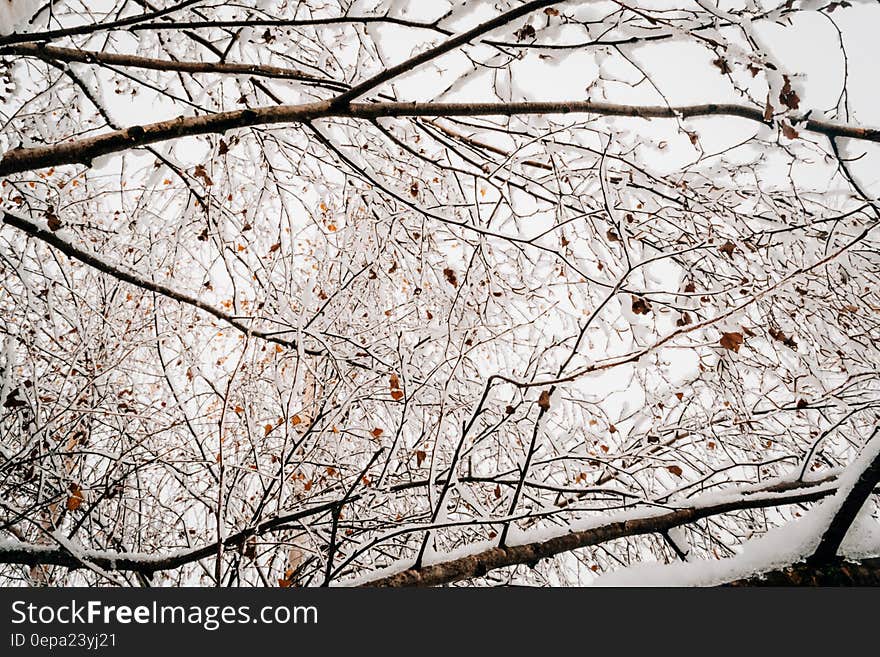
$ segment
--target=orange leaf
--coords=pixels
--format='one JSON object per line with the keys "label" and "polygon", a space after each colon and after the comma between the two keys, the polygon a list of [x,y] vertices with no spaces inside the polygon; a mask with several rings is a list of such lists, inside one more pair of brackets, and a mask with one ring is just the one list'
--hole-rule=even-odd
{"label": "orange leaf", "polygon": [[719,342],[721,346],[738,354],[740,347],[743,343],[743,337],[742,333],[736,332],[730,332],[728,333],[723,333]]}
{"label": "orange leaf", "polygon": [[370,432],[373,437],[378,439],[383,433],[383,429],[379,428],[375,428]]}
{"label": "orange leaf", "polygon": [[274,427],[271,423],[264,425],[265,435],[269,436],[268,435],[272,431]]}
{"label": "orange leaf", "polygon": [[69,488],[71,492],[70,496],[66,499],[66,508],[70,511],[74,511],[81,507],[84,497],[81,488],[76,484],[71,484]]}
{"label": "orange leaf", "polygon": [[392,398],[396,401],[400,400],[404,395],[403,391],[399,390],[392,390],[390,394]]}
{"label": "orange leaf", "polygon": [[537,403],[539,407],[545,412],[550,409],[550,396],[549,391],[545,390],[541,392]]}
{"label": "orange leaf", "polygon": [[296,414],[291,417],[290,423],[294,426],[298,425],[302,422],[302,418],[297,414]]}

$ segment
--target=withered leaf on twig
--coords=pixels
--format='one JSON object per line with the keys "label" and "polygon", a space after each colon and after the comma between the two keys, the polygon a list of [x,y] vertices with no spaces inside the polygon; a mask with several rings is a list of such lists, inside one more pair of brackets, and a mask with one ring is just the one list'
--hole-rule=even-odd
{"label": "withered leaf on twig", "polygon": [[550,406],[550,395],[549,391],[545,390],[541,392],[537,403],[539,407],[545,412],[549,410]]}
{"label": "withered leaf on twig", "polygon": [[725,332],[719,341],[720,345],[726,349],[737,353],[743,343],[743,335],[739,332]]}

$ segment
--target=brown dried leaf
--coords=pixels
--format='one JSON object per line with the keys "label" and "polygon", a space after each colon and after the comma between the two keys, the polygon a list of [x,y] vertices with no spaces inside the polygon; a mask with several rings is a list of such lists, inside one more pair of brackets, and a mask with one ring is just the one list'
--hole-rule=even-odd
{"label": "brown dried leaf", "polygon": [[647,314],[651,312],[652,308],[651,304],[646,300],[631,294],[632,303],[631,301],[631,307],[634,314]]}
{"label": "brown dried leaf", "polygon": [[45,211],[44,216],[47,221],[47,225],[49,229],[53,232],[59,230],[63,225],[63,223],[58,216],[54,212],[54,207],[50,207]]}
{"label": "brown dried leaf", "polygon": [[520,29],[515,31],[514,35],[518,41],[523,41],[527,39],[533,39],[536,35],[536,31],[534,27],[530,24],[526,24]]}
{"label": "brown dried leaf", "polygon": [[206,187],[213,185],[213,182],[203,165],[199,164],[194,169],[193,176],[201,179]]}
{"label": "brown dried leaf", "polygon": [[793,140],[798,138],[799,134],[797,130],[787,122],[782,122],[781,126],[781,130],[784,136],[788,139]]}
{"label": "brown dried leaf", "polygon": [[443,273],[448,283],[454,287],[457,287],[458,283],[456,273],[450,268],[444,268]]}
{"label": "brown dried leaf", "polygon": [[740,347],[743,343],[743,335],[739,332],[725,332],[719,341],[720,345],[726,349],[738,353]]}
{"label": "brown dried leaf", "polygon": [[722,57],[719,57],[711,62],[720,70],[723,75],[726,75],[732,72],[732,70],[729,65],[726,59]]}
{"label": "brown dried leaf", "polygon": [[546,412],[550,409],[550,395],[549,391],[545,390],[541,392],[538,401],[538,405],[542,410]]}
{"label": "brown dried leaf", "polygon": [[727,241],[719,247],[719,251],[727,255],[728,257],[732,258],[733,254],[736,249],[736,245],[729,241]]}
{"label": "brown dried leaf", "polygon": [[79,508],[84,500],[83,492],[78,484],[70,484],[69,486],[70,494],[66,501],[66,509],[69,511],[74,511]]}
{"label": "brown dried leaf", "polygon": [[789,77],[785,75],[783,76],[784,82],[783,87],[780,93],[779,99],[784,105],[790,109],[795,110],[799,108],[800,99],[797,93],[792,89]]}

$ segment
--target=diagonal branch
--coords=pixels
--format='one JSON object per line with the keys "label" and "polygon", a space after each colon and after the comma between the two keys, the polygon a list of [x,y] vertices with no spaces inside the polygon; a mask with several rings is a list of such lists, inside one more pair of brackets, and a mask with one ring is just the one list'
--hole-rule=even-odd
{"label": "diagonal branch", "polygon": [[418,568],[414,568],[363,582],[362,586],[390,587],[435,586],[483,576],[490,570],[524,564],[534,566],[540,561],[563,553],[621,538],[667,531],[672,528],[688,524],[704,518],[734,511],[817,501],[834,492],[833,487],[821,486],[829,480],[823,479],[804,486],[795,481],[772,485],[758,491],[745,492],[720,502],[715,498],[701,504],[698,500],[690,506],[659,515],[649,515],[627,519],[560,535],[543,541],[489,549],[468,556]]}
{"label": "diagonal branch", "polygon": [[[861,509],[870,496],[874,489],[880,481],[880,448],[868,465],[861,473],[853,486],[841,504],[822,537],[816,550],[807,561],[808,566],[816,566],[829,563],[837,556],[837,552],[849,529]],[[867,444],[869,449],[880,430],[878,425],[872,434]]]}
{"label": "diagonal branch", "polygon": [[346,91],[333,100],[333,107],[343,107],[369,91],[403,74],[411,71],[425,63],[434,59],[517,19],[532,12],[561,2],[561,0],[533,0],[518,7],[503,13],[460,34],[447,40],[442,43],[381,72]]}
{"label": "diagonal branch", "polygon": [[[3,223],[14,227],[36,238],[57,249],[66,255],[83,263],[103,273],[129,284],[201,310],[226,323],[243,333],[293,349],[298,348],[295,341],[282,338],[275,333],[269,332],[254,328],[250,323],[228,313],[196,297],[142,277],[122,266],[108,263],[97,256],[66,241],[50,230],[45,229],[25,218],[5,211],[2,218]],[[323,350],[305,349],[305,353],[312,355],[323,355]]]}

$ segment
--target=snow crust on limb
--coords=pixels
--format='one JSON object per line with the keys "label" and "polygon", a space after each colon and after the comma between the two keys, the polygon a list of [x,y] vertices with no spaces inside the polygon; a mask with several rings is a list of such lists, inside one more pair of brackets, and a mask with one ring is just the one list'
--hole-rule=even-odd
{"label": "snow crust on limb", "polygon": [[[760,537],[746,542],[736,556],[716,561],[703,560],[668,564],[645,564],[627,568],[602,576],[593,583],[597,586],[714,586],[786,567],[804,560],[815,552],[823,535],[862,473],[880,453],[880,436],[875,436],[841,476],[840,485],[836,493],[799,519],[773,529]],[[869,499],[860,511],[837,552],[845,558],[861,559],[880,555],[880,530]]]}

